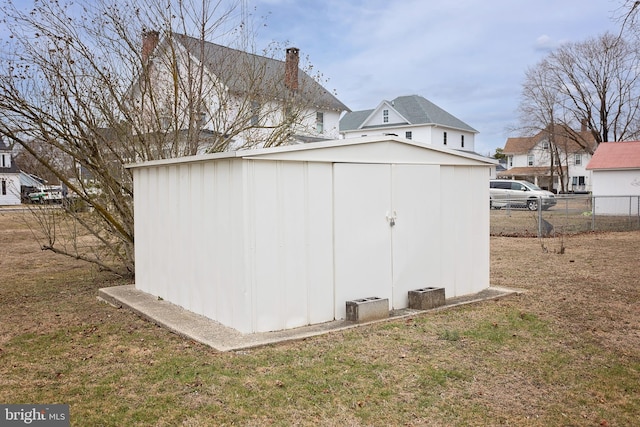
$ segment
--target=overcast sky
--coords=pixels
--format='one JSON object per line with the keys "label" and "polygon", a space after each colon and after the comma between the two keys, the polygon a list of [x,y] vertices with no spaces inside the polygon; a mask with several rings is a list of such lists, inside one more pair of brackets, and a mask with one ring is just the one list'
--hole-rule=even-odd
{"label": "overcast sky", "polygon": [[353,111],[374,108],[384,99],[390,100],[398,96],[415,94],[423,96],[478,130],[475,146],[478,153],[487,154],[502,146],[510,134],[508,129],[517,124],[517,109],[524,72],[561,43],[582,41],[608,31],[617,32],[619,25],[613,19],[619,12],[620,0],[302,0],[248,0],[248,9],[262,25],[259,29],[257,47],[263,47],[271,40],[300,48],[302,56],[308,55],[311,63],[330,81],[324,86],[336,91],[338,98]]}

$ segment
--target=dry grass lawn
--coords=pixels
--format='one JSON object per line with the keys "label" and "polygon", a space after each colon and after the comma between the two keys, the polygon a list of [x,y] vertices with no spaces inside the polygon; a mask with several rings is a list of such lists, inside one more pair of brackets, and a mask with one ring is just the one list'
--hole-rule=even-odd
{"label": "dry grass lawn", "polygon": [[301,341],[223,354],[176,336],[124,310],[119,310],[95,300],[98,287],[123,284],[121,280],[81,262],[40,251],[21,213],[0,213],[0,403],[69,403],[72,425],[187,426],[231,425],[426,426],[508,425],[513,426],[633,426],[640,420],[640,232],[584,234],[552,239],[493,237],[491,241],[491,284],[525,290],[524,294],[330,334]]}

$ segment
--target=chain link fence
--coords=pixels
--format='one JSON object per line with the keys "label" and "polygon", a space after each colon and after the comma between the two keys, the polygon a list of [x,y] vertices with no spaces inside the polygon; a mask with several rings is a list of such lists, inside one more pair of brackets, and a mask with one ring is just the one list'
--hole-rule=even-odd
{"label": "chain link fence", "polygon": [[557,195],[555,206],[543,208],[542,203],[536,203],[536,209],[531,210],[520,201],[507,201],[506,206],[491,209],[490,220],[491,235],[502,236],[519,236],[550,237],[560,234],[574,234],[595,231],[619,231],[640,230],[640,196],[601,196],[597,197],[589,195]]}

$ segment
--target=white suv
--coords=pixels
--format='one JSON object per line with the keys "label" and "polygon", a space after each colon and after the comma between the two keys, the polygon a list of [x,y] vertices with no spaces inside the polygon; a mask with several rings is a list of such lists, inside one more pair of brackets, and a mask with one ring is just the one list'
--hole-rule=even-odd
{"label": "white suv", "polygon": [[544,210],[556,205],[556,200],[554,194],[548,191],[543,190],[536,185],[527,181],[522,181],[502,179],[490,180],[490,206],[494,209],[499,209],[503,207],[525,207],[533,211],[538,210],[538,204],[541,203],[541,208]]}

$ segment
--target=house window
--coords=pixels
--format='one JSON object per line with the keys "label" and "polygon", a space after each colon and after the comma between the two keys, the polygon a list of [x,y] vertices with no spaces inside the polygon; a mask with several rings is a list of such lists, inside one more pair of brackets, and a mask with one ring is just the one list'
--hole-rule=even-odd
{"label": "house window", "polygon": [[1,167],[5,168],[9,166],[6,165],[5,155],[3,153],[0,157],[1,157]]}
{"label": "house window", "polygon": [[383,123],[388,123],[389,121],[389,110],[385,110],[387,109],[383,110]]}
{"label": "house window", "polygon": [[317,112],[316,115],[316,129],[317,133],[323,133],[324,129],[324,116],[323,112]]}
{"label": "house window", "polygon": [[542,146],[542,147],[544,150],[548,150],[549,148],[549,142],[547,141],[543,141]]}
{"label": "house window", "polygon": [[575,176],[573,177],[572,178],[572,182],[573,186],[584,186],[585,184],[585,176]]}
{"label": "house window", "polygon": [[513,167],[513,156],[511,155],[507,157],[508,162],[508,166],[511,167]]}
{"label": "house window", "polygon": [[252,101],[251,104],[251,126],[256,126],[259,124],[259,120],[260,104],[256,101]]}
{"label": "house window", "polygon": [[167,116],[161,116],[160,119],[160,125],[163,131],[164,130],[168,130],[171,126],[171,117]]}
{"label": "house window", "polygon": [[527,158],[527,162],[528,166],[533,166],[534,164],[534,156],[532,155],[528,155]]}
{"label": "house window", "polygon": [[[0,191],[1,195],[6,195],[7,193],[6,179],[5,181],[4,179],[0,181],[1,183],[1,189]],[[3,158],[4,160],[4,155]]]}
{"label": "house window", "polygon": [[447,132],[445,132],[447,131],[443,132],[443,145],[447,145]]}
{"label": "house window", "polygon": [[464,148],[464,135],[461,135],[461,148]]}
{"label": "house window", "polygon": [[405,138],[408,139],[412,139],[412,131],[406,131],[405,134]]}
{"label": "house window", "polygon": [[578,166],[582,164],[582,158],[581,154],[575,154],[574,163],[577,167]]}

